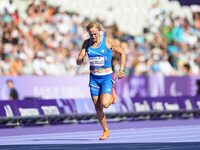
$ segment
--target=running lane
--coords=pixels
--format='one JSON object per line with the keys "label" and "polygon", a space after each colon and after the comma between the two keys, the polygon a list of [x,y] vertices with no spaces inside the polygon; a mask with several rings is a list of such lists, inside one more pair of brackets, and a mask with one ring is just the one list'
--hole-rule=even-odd
{"label": "running lane", "polygon": [[[81,124],[61,125],[45,127],[30,127],[26,128],[6,129],[0,129],[0,148],[3,149],[7,145],[10,149],[14,145],[19,145],[14,148],[18,148],[21,146],[32,146],[31,148],[39,149],[45,145],[53,150],[53,145],[57,145],[57,148],[63,145],[74,146],[77,148],[91,148],[95,143],[97,147],[104,147],[106,150],[110,146],[114,144],[116,149],[128,149],[132,147],[139,149],[146,146],[150,149],[161,149],[165,150],[174,148],[191,149],[200,149],[200,144],[197,142],[200,142],[200,120],[164,120],[162,121],[143,121],[131,122],[109,123],[110,132],[110,136],[107,140],[103,141],[98,140],[102,133],[102,131],[99,124]],[[84,144],[84,146],[80,145]]]}

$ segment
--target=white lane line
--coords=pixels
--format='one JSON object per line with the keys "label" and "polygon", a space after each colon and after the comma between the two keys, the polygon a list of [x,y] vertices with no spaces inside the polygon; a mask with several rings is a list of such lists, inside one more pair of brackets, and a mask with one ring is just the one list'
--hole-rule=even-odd
{"label": "white lane line", "polygon": [[[138,142],[146,142],[144,143],[149,142],[168,142],[170,140],[175,139],[174,142],[176,139],[185,138],[189,138],[188,141],[190,140],[191,142],[191,138],[199,138],[200,141],[200,135],[186,135],[184,136],[176,136],[170,137],[166,136],[168,137],[160,136],[158,137],[144,138],[137,140],[139,139],[130,139],[132,140],[128,139],[120,139],[120,141],[125,141],[126,143],[129,142],[135,142],[133,143]],[[118,141],[119,143],[119,140],[115,140]]]}
{"label": "white lane line", "polygon": [[188,134],[186,135],[190,134],[194,134],[192,135],[197,134],[199,134],[200,136],[200,132],[194,131],[193,132],[189,131],[190,132],[184,131],[186,132],[175,132],[171,133],[171,132],[164,133],[160,133],[146,134],[134,135],[136,134],[129,135],[131,134],[127,135],[120,135],[119,137],[113,136],[111,134],[112,138],[128,138],[132,137],[135,138],[142,137],[151,136],[151,137],[155,136],[159,136],[163,135],[161,136],[174,135],[184,135]]}
{"label": "white lane line", "polygon": [[173,142],[178,142],[179,143],[184,142],[182,143],[187,142],[200,142],[200,139],[187,140],[183,140],[182,139],[178,140],[174,140]]}

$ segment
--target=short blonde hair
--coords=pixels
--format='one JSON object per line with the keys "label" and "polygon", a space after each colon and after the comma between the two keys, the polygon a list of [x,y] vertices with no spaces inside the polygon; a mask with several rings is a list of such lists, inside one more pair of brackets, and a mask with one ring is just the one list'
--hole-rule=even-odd
{"label": "short blonde hair", "polygon": [[104,30],[103,26],[99,24],[100,23],[93,21],[95,22],[90,22],[87,26],[86,28],[88,32],[90,30],[88,29],[95,27],[101,31],[105,31]]}

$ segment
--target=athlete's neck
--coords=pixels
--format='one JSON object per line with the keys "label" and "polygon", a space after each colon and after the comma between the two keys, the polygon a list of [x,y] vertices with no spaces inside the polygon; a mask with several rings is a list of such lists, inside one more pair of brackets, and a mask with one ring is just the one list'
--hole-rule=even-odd
{"label": "athlete's neck", "polygon": [[101,42],[103,40],[103,36],[100,36],[97,41],[92,41],[91,39],[91,46],[94,47],[98,47],[98,46]]}

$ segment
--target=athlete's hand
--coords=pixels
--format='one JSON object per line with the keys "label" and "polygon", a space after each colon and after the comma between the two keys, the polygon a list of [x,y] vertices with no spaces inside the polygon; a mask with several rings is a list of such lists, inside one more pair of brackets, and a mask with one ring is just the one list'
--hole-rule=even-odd
{"label": "athlete's hand", "polygon": [[124,78],[124,72],[120,70],[116,75],[118,79]]}
{"label": "athlete's hand", "polygon": [[86,55],[83,56],[78,58],[76,62],[78,66],[79,65],[87,63],[86,62]]}

